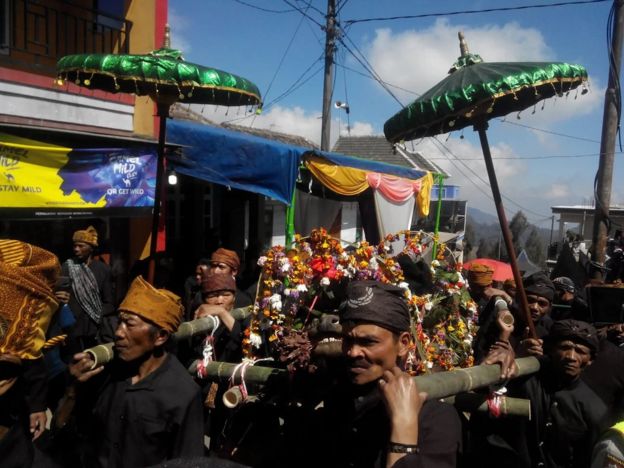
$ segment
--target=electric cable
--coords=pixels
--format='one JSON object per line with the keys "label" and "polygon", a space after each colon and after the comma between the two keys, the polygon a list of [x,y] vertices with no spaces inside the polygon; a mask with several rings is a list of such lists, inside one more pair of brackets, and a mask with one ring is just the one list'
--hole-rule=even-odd
{"label": "electric cable", "polygon": [[600,143],[600,141],[587,138],[570,135],[552,131],[538,128],[523,124],[503,119],[496,119],[503,123],[507,124],[521,127],[532,130],[537,131],[544,133],[576,140],[589,142],[594,143]]}
{"label": "electric cable", "polygon": [[345,23],[350,25],[359,23],[398,20],[414,19],[434,17],[444,17],[460,15],[489,13],[494,12],[524,10],[557,7],[586,4],[604,3],[611,0],[579,0],[575,1],[560,2],[548,4],[540,4],[493,8],[474,10],[467,10],[447,12],[437,13],[430,13],[411,15],[384,17],[366,18],[350,20],[346,20]]}
{"label": "electric cable", "polygon": [[312,21],[323,30],[325,28],[325,26],[320,23],[315,19],[309,15],[305,12],[301,10],[301,8],[296,5],[292,4],[291,2],[287,0],[283,0],[286,4],[300,13],[304,16],[308,18]]}
{"label": "electric cable", "polygon": [[[545,217],[544,213],[539,213],[523,206],[516,202],[512,199],[501,192],[501,197],[526,212],[531,213],[540,217]],[[490,186],[489,182],[485,180],[463,161],[459,160],[458,162],[461,164],[469,171],[480,181],[485,184],[489,187]],[[441,142],[437,136],[433,136],[432,141],[436,142],[440,145],[451,155],[455,158],[455,154],[442,142]],[[449,160],[454,163],[455,159],[454,159]],[[456,165],[453,166],[457,167]]]}
{"label": "electric cable", "polygon": [[[342,68],[372,80],[378,82],[378,80],[369,74],[366,74],[360,71],[342,64],[335,64]],[[421,94],[405,88],[395,85],[383,80],[381,80],[383,84],[388,86],[414,95],[418,98]]]}
{"label": "electric cable", "polygon": [[269,84],[265,93],[265,96],[268,96],[272,86],[279,72],[290,49],[303,23],[305,16],[301,16],[300,20],[280,60],[271,80]]}
{"label": "electric cable", "polygon": [[274,10],[261,7],[246,2],[242,0],[232,0],[235,2],[246,6],[254,9],[266,12],[273,13],[278,13],[280,14],[285,13],[289,13],[297,10],[293,9],[287,10]]}
{"label": "electric cable", "polygon": [[[362,66],[366,71],[370,73],[373,78],[385,89],[387,93],[397,101],[402,108],[404,105],[389,88],[385,85],[383,80],[381,78],[375,71],[363,55],[355,45],[346,34],[342,36],[347,39],[354,47],[358,52],[358,54],[354,53],[342,38],[338,38],[339,41],[345,48]],[[358,56],[359,53],[362,57]]]}

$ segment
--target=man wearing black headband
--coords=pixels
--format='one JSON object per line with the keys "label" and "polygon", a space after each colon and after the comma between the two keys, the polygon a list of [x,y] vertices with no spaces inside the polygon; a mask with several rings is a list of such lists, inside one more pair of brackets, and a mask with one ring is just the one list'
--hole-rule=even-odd
{"label": "man wearing black headband", "polygon": [[584,322],[569,319],[554,322],[550,329],[548,336],[544,338],[544,356],[540,372],[526,381],[523,387],[522,396],[530,399],[532,418],[523,431],[524,442],[519,446],[525,448],[524,456],[530,461],[530,466],[543,466],[547,468],[574,468],[589,467],[592,449],[602,431],[612,424],[613,411],[593,388],[580,375],[588,368],[596,356],[599,344],[596,330],[593,326]]}
{"label": "man wearing black headband", "polygon": [[574,283],[569,277],[557,277],[552,280],[555,290],[555,297],[553,302],[552,319],[559,320],[570,318],[578,320],[588,321],[590,317],[588,305],[581,296]]}
{"label": "man wearing black headband", "polygon": [[461,427],[457,413],[453,407],[436,401],[426,401],[426,394],[420,393],[414,380],[402,370],[407,358],[410,341],[410,316],[402,288],[373,281],[355,281],[348,285],[346,305],[341,315],[343,331],[343,352],[348,377],[325,402],[325,410],[322,424],[325,450],[309,466],[322,466],[321,461],[332,466],[438,467],[456,467],[456,456],[460,447]]}
{"label": "man wearing black headband", "polygon": [[340,468],[346,467],[369,468],[455,468],[462,437],[460,419],[454,407],[437,401],[427,400],[427,395],[420,392],[413,378],[404,371],[410,345],[410,316],[403,289],[374,281],[353,281],[347,286],[346,297],[340,315],[342,330],[342,359],[330,360],[323,364],[329,372],[293,377],[291,393],[277,423],[275,402],[267,409],[262,405],[246,405],[232,418],[227,439],[236,443],[227,456],[255,467]]}

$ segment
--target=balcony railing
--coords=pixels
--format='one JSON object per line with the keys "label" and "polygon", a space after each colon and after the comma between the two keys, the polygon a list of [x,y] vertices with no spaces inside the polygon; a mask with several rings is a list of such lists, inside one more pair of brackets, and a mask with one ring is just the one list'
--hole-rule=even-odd
{"label": "balcony railing", "polygon": [[0,0],[0,61],[5,60],[33,65],[52,71],[58,59],[64,55],[90,53],[128,53],[130,32],[132,23],[124,18],[112,16],[103,12],[79,6],[66,1]]}

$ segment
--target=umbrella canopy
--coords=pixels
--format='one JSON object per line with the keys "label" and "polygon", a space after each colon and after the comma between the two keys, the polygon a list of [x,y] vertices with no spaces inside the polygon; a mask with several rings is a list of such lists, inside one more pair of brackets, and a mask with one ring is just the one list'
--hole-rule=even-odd
{"label": "umbrella canopy", "polygon": [[508,63],[484,63],[479,55],[466,53],[453,65],[448,76],[412,103],[387,120],[384,126],[384,132],[387,139],[392,142],[407,140],[444,133],[473,125],[481,120],[502,116],[525,109],[544,99],[557,95],[561,96],[587,81],[587,71],[583,66],[564,63],[526,62]]}
{"label": "umbrella canopy", "polygon": [[464,269],[469,271],[475,264],[485,265],[490,267],[494,271],[493,276],[493,280],[498,281],[504,281],[508,279],[513,279],[513,274],[512,269],[510,264],[496,260],[487,258],[478,258],[468,261],[463,264]]}
{"label": "umbrella canopy", "polygon": [[257,105],[261,104],[261,97],[256,85],[246,79],[223,71],[185,62],[180,51],[170,48],[170,39],[169,26],[166,25],[163,47],[147,54],[139,55],[115,54],[91,54],[71,55],[63,57],[57,62],[58,84],[62,85],[65,80],[69,80],[80,86],[112,92],[122,92],[150,96],[157,104],[160,121],[158,139],[158,155],[152,231],[151,233],[149,282],[153,284],[154,272],[154,258],[157,248],[157,235],[160,227],[164,222],[160,215],[160,208],[163,189],[164,152],[166,132],[166,124],[170,105],[181,100],[187,102],[230,106]]}
{"label": "umbrella canopy", "polygon": [[78,85],[115,93],[120,92],[151,96],[157,102],[165,101],[170,104],[180,100],[191,103],[203,103],[230,106],[249,105],[260,105],[261,95],[256,85],[248,80],[230,73],[184,61],[181,51],[168,48],[168,40],[166,39],[165,47],[143,55],[91,54],[68,55],[61,58],[57,63],[58,79],[72,81]]}
{"label": "umbrella canopy", "polygon": [[418,99],[385,122],[384,131],[386,138],[391,142],[434,135],[473,125],[479,136],[501,230],[510,261],[519,301],[532,337],[537,336],[530,314],[520,272],[518,267],[511,234],[507,221],[493,163],[486,131],[490,118],[525,109],[546,98],[567,93],[587,81],[587,72],[582,66],[563,63],[522,62],[518,63],[484,63],[480,56],[470,53],[461,31],[459,35],[461,56],[449,71],[449,76]]}

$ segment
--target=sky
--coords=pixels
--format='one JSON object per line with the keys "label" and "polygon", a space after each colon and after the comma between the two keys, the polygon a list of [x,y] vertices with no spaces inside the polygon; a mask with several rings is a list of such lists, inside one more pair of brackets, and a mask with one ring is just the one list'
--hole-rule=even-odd
{"label": "sky", "polygon": [[[612,1],[492,12],[482,11],[493,8],[557,4],[563,0],[338,0],[341,36],[336,53],[335,83],[332,101],[348,102],[350,114],[333,107],[331,144],[350,127],[350,135],[382,135],[384,122],[444,77],[459,55],[458,31],[464,32],[470,50],[489,62],[516,61],[560,61],[584,65],[589,73],[588,94],[572,91],[568,96],[541,101],[535,108],[490,121],[488,137],[508,219],[520,208],[534,224],[550,228],[551,206],[589,204],[593,198],[593,182],[598,167],[605,89],[608,83],[607,24]],[[193,106],[208,119],[299,135],[320,145],[323,85],[324,19],[327,0],[169,0],[169,21],[172,31],[172,46],[182,50],[186,60],[237,74],[254,82],[263,94],[264,110],[259,116],[240,108]],[[447,134],[406,143],[408,149],[418,151],[452,175],[447,183],[460,186],[460,198],[468,201],[468,205],[490,213],[495,211],[477,132],[469,128]],[[611,204],[624,205],[624,163],[616,146]],[[419,15],[427,17],[366,21],[355,20]],[[371,77],[371,69],[387,84],[392,94]]]}

